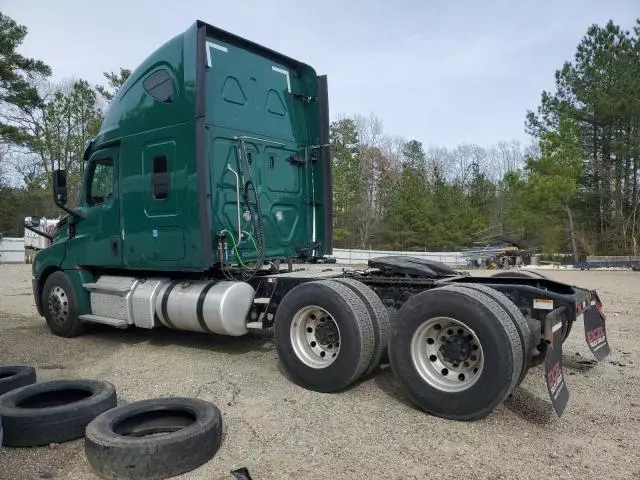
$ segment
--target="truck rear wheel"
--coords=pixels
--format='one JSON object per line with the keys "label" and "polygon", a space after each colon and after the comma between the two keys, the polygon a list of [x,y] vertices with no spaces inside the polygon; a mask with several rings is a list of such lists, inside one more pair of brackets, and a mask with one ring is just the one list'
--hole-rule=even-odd
{"label": "truck rear wheel", "polygon": [[389,355],[392,369],[410,399],[426,412],[444,418],[459,420],[472,420],[485,417],[515,388],[523,368],[524,354],[519,334],[512,320],[500,305],[483,292],[455,287],[444,287],[426,291],[411,297],[399,310],[396,321],[392,324],[389,345]]}
{"label": "truck rear wheel", "polygon": [[56,271],[47,278],[44,285],[41,302],[42,302],[42,309],[48,326],[52,333],[58,336],[65,337],[73,337],[82,333],[83,325],[78,316],[77,302],[73,287],[66,274],[61,271]]}
{"label": "truck rear wheel", "polygon": [[368,286],[363,283],[353,279],[341,278],[334,281],[347,285],[354,293],[356,293],[365,305],[373,322],[375,341],[374,354],[371,363],[363,375],[363,377],[367,377],[376,370],[387,353],[387,348],[390,323],[389,312],[376,293]]}
{"label": "truck rear wheel", "polygon": [[520,384],[526,375],[530,365],[531,355],[535,346],[535,338],[531,331],[529,324],[519,309],[505,294],[485,285],[474,284],[455,285],[456,288],[463,288],[475,290],[483,292],[497,302],[505,311],[509,315],[518,332],[523,350],[524,354],[523,367],[518,382],[516,386]]}
{"label": "truck rear wheel", "polygon": [[285,295],[277,310],[275,318],[275,334],[276,346],[279,357],[289,374],[296,383],[308,389],[321,392],[334,392],[345,388],[360,378],[370,364],[374,354],[375,334],[372,320],[364,303],[349,287],[334,281],[327,280],[309,282],[297,286]]}

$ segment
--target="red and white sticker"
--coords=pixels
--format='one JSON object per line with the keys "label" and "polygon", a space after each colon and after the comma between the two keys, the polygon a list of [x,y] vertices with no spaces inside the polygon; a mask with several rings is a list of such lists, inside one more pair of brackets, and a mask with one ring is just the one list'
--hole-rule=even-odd
{"label": "red and white sticker", "polygon": [[553,300],[551,299],[534,299],[533,302],[533,307],[534,309],[545,310],[553,310]]}

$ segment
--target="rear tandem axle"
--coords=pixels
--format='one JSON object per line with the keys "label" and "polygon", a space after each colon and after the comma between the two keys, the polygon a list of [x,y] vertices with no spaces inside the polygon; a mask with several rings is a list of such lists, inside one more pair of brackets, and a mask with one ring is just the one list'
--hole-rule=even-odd
{"label": "rear tandem axle", "polygon": [[[301,294],[313,284],[348,280],[370,291],[389,313],[387,340],[389,352],[384,352],[394,372],[411,399],[425,411],[442,417],[462,420],[482,418],[518,386],[531,367],[544,363],[546,384],[555,410],[561,417],[569,397],[562,370],[562,344],[570,333],[573,323],[583,317],[587,342],[595,357],[602,362],[609,354],[602,305],[597,293],[550,280],[533,272],[502,272],[492,277],[475,277],[463,274],[439,272],[431,278],[399,274],[397,270],[372,269],[327,276],[324,280],[302,275],[277,275],[257,281],[258,296],[269,298],[269,302],[254,307],[250,318],[261,319],[263,328],[275,327],[279,354],[295,380],[307,388],[322,391],[337,391],[341,382],[328,381],[319,386],[314,379],[320,371],[311,364],[298,364],[295,348],[291,352],[283,345],[315,342],[317,353],[326,355],[337,352],[324,350],[320,341],[312,335],[316,324],[309,326],[304,338],[297,339],[289,326],[279,329],[278,321],[285,315],[280,306],[287,296]],[[491,398],[482,404],[476,394],[481,391]],[[385,322],[380,313],[370,315],[374,322]],[[323,297],[322,290],[311,295],[315,300]],[[367,300],[360,294],[360,299],[366,306]],[[331,318],[337,325],[342,320]]]}

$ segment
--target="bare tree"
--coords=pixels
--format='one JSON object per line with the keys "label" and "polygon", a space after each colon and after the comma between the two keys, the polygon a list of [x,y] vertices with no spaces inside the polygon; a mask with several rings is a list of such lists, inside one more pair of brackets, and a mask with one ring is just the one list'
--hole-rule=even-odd
{"label": "bare tree", "polygon": [[[501,142],[489,148],[488,153],[488,164],[491,166],[488,173],[490,178],[496,182],[500,182],[507,172],[517,170],[522,168],[525,154],[519,141],[515,140],[509,142]],[[537,145],[534,143],[527,147],[528,154],[535,156],[539,154]]]}
{"label": "bare tree", "polygon": [[480,146],[473,144],[462,144],[454,149],[451,153],[451,157],[453,161],[453,166],[452,170],[453,176],[452,180],[466,190],[475,172],[479,172],[481,165],[485,165],[486,151]]}
{"label": "bare tree", "polygon": [[378,213],[380,209],[381,173],[383,169],[383,165],[386,161],[380,147],[384,142],[382,121],[373,113],[369,117],[355,116],[354,120],[358,133],[358,139],[360,147],[360,173],[362,193],[362,198],[355,217],[355,223],[357,240],[361,248],[365,248],[380,220]]}
{"label": "bare tree", "polygon": [[8,164],[7,160],[10,152],[11,146],[10,144],[2,141],[0,141],[0,188],[8,182],[7,175],[8,175],[7,168]]}

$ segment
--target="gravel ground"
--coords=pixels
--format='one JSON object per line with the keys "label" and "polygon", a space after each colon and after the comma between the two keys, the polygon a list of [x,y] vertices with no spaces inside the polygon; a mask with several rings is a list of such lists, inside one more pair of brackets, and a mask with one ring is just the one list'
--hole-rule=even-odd
{"label": "gravel ground", "polygon": [[[565,346],[564,365],[571,398],[562,420],[556,417],[547,396],[541,366],[533,369],[513,396],[486,418],[476,422],[457,422],[438,419],[416,410],[400,392],[388,367],[340,394],[318,394],[295,386],[282,373],[273,343],[262,339],[221,337],[157,330],[120,331],[106,327],[93,327],[81,337],[65,339],[52,336],[33,306],[28,265],[0,265],[0,364],[30,364],[36,366],[39,380],[80,377],[103,379],[116,384],[120,405],[155,396],[191,396],[215,402],[223,411],[224,433],[222,447],[211,462],[176,479],[231,479],[230,469],[247,466],[255,480],[288,478],[405,479],[431,478],[520,479],[558,478],[563,479],[640,479],[640,346],[640,274],[633,272],[548,272],[553,279],[598,289],[608,315],[608,337],[614,353],[605,363],[596,364],[585,343],[583,325],[576,325]],[[59,445],[28,449],[0,448],[0,478],[10,480],[47,478],[88,480],[97,479],[85,459],[81,439]]]}

